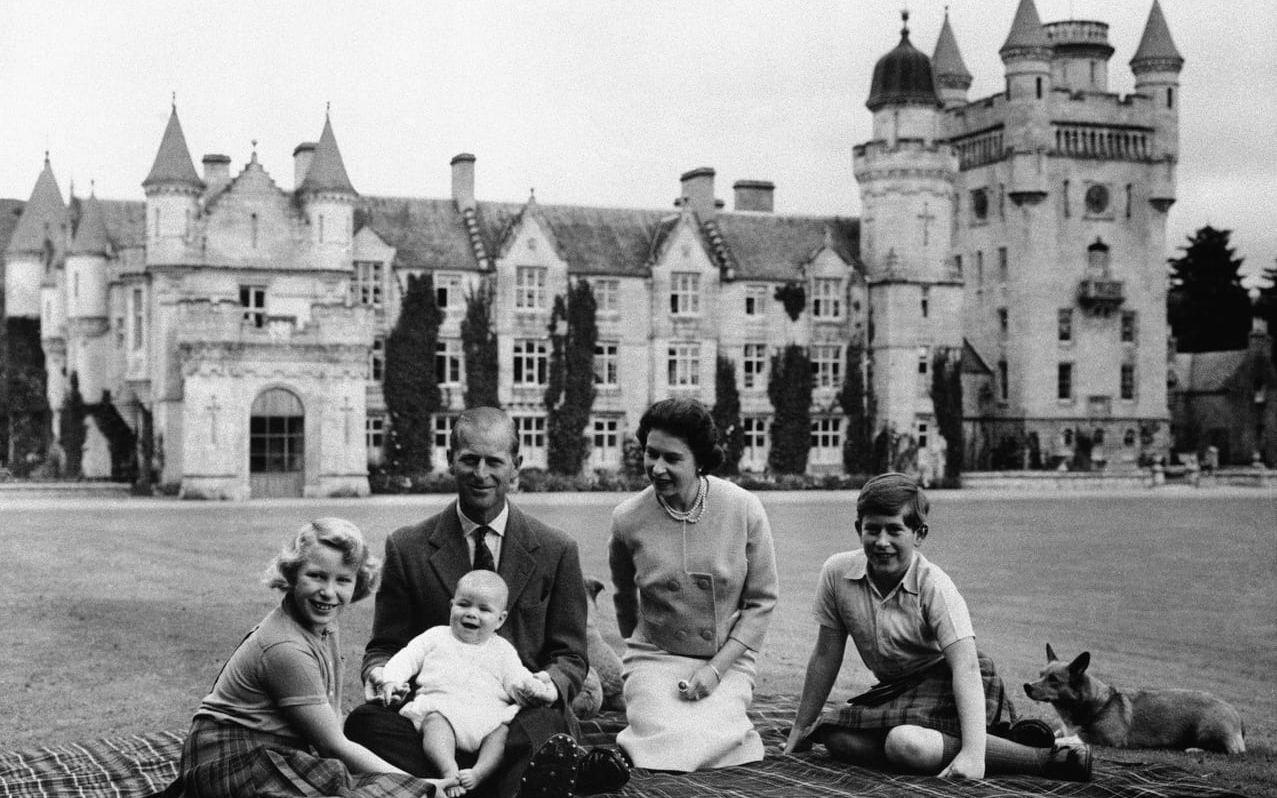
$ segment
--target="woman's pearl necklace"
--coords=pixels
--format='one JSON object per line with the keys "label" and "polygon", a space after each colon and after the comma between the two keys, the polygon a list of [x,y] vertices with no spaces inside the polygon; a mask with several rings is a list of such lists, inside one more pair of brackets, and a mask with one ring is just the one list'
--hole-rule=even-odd
{"label": "woman's pearl necklace", "polygon": [[673,508],[658,494],[656,499],[665,511],[673,520],[685,523],[695,524],[700,520],[707,506],[708,486],[708,479],[701,476],[698,480],[698,487],[696,496],[692,504],[687,510],[681,511]]}

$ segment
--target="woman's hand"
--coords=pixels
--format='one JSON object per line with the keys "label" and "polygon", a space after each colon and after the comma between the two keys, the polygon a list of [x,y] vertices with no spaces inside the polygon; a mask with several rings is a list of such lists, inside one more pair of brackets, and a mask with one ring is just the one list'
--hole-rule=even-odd
{"label": "woman's hand", "polygon": [[938,775],[941,778],[965,779],[963,778],[980,779],[985,777],[985,764],[983,756],[979,756],[964,749],[959,752],[948,766]]}
{"label": "woman's hand", "polygon": [[679,682],[678,686],[680,694],[684,699],[695,701],[710,695],[717,687],[720,681],[717,672],[709,665],[705,665],[693,672],[691,678]]}
{"label": "woman's hand", "polygon": [[792,754],[810,750],[813,746],[810,736],[819,724],[819,720],[802,727],[795,725],[790,731],[783,752],[785,754]]}

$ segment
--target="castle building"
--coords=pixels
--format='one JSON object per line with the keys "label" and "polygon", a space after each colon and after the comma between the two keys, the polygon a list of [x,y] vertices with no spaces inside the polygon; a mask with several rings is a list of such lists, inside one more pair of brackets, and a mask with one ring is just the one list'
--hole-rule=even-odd
{"label": "castle building", "polygon": [[964,462],[982,467],[1000,447],[1024,459],[1060,457],[1082,436],[1111,445],[1117,463],[1166,446],[1165,212],[1174,198],[1179,58],[1156,0],[1135,58],[1136,94],[1121,98],[1107,90],[1107,25],[1087,20],[1040,24],[1033,0],[1022,0],[1003,48],[1007,91],[970,102],[970,79],[947,18],[931,58],[903,38],[874,68],[867,105],[874,118],[872,139],[853,147],[862,218],[777,214],[770,181],[737,180],[731,211],[718,196],[713,168],[683,173],[670,210],[480,201],[476,194],[476,157],[463,152],[451,160],[451,197],[434,199],[363,195],[352,184],[328,118],[318,140],[297,145],[289,189],[252,156],[236,175],[226,155],[206,154],[197,173],[174,106],[138,202],[61,196],[48,157],[4,251],[6,316],[40,320],[50,408],[61,408],[74,377],[85,402],[112,406],[123,424],[89,423],[84,472],[101,477],[113,459],[101,452],[150,440],[159,479],[192,496],[361,495],[368,491],[368,465],[381,459],[388,424],[382,387],[386,336],[395,324],[409,276],[430,273],[443,316],[435,362],[445,409],[434,417],[435,467],[443,467],[451,421],[463,407],[466,367],[460,332],[467,296],[483,282],[494,288],[500,401],[515,417],[526,465],[546,464],[546,410],[552,303],[577,279],[590,283],[597,303],[596,389],[589,427],[590,466],[615,469],[646,405],[669,395],[714,402],[717,360],[733,361],[741,398],[746,470],[766,468],[772,411],[767,389],[771,358],[788,343],[807,348],[813,376],[809,470],[840,471],[846,419],[838,398],[852,346],[867,353],[866,379],[876,426],[912,443],[921,459],[945,454],[929,387],[936,353],[961,358],[966,397]]}

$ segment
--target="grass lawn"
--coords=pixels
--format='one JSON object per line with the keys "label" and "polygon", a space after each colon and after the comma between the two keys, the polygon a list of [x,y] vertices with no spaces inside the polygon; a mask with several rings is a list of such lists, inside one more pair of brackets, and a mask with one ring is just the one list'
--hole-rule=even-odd
{"label": "grass lawn", "polygon": [[[1179,753],[1100,751],[1106,759],[1170,761],[1253,795],[1277,793],[1277,504],[1270,491],[1202,491],[1165,494],[1002,496],[940,492],[933,496],[932,533],[921,550],[951,574],[971,608],[980,647],[995,659],[1014,696],[1023,694],[1018,684],[1035,677],[1049,641],[1063,658],[1089,649],[1096,674],[1119,687],[1170,686],[1209,690],[1238,707],[1245,719],[1249,752],[1244,760]],[[441,509],[445,496],[362,500],[225,504],[181,503],[167,500],[10,502],[0,509],[0,555],[7,567],[0,591],[6,616],[0,653],[0,740],[7,749],[150,730],[183,728],[223,661],[246,631],[278,601],[259,581],[265,565],[287,533],[312,516],[341,515],[361,525],[378,551],[388,531]],[[852,493],[762,494],[776,538],[783,596],[760,662],[759,693],[799,693],[814,631],[810,610],[818,567],[829,554],[852,547]],[[516,499],[530,512],[569,531],[580,543],[584,572],[607,581],[606,546],[609,513],[620,496],[530,494]],[[373,614],[371,599],[353,607],[343,619],[348,707],[359,697],[356,673]],[[851,646],[834,698],[868,687],[870,679]],[[608,592],[600,600],[601,627],[617,636]],[[1054,720],[1053,710],[1017,699],[1021,712]]]}

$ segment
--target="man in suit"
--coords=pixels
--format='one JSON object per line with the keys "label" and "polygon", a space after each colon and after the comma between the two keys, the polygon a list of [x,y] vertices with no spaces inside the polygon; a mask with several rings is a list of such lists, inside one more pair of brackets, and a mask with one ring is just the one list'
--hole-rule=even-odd
{"label": "man in suit", "polygon": [[517,435],[511,418],[500,409],[481,407],[464,410],[454,423],[448,456],[458,498],[442,512],[415,525],[399,528],[387,538],[381,585],[376,595],[373,628],[361,669],[368,702],[352,711],[346,722],[346,734],[410,773],[424,775],[430,772],[419,734],[407,719],[376,702],[386,661],[411,639],[432,626],[449,624],[450,603],[458,580],[474,567],[496,569],[509,586],[508,619],[498,632],[512,643],[526,667],[533,672],[544,671],[558,696],[547,705],[529,696],[517,696],[523,706],[511,724],[499,777],[478,787],[474,795],[516,796],[527,761],[553,734],[575,730],[569,707],[587,674],[587,602],[576,543],[563,532],[526,515],[506,499],[521,464]]}

